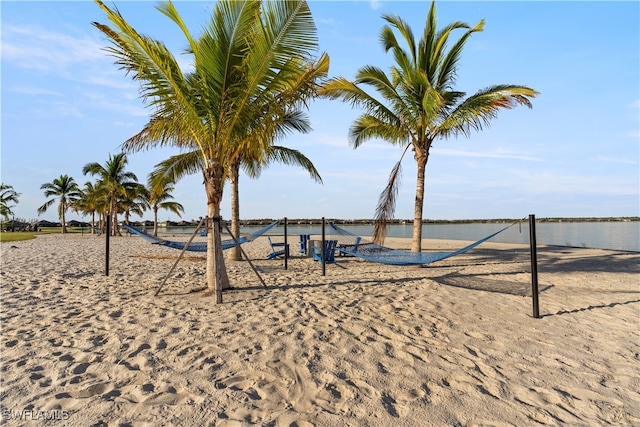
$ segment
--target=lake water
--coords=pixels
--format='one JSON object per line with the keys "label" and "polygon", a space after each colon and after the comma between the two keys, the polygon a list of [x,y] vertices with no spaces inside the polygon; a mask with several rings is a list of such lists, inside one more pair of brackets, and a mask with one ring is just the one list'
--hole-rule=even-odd
{"label": "lake water", "polygon": [[[536,240],[539,245],[552,245],[620,250],[640,252],[640,221],[582,222],[572,222],[536,222]],[[429,224],[423,225],[423,238],[476,241],[510,224],[490,223],[473,223],[463,224]],[[496,242],[529,244],[529,232],[528,221],[523,221],[521,227],[517,224],[492,239]],[[288,224],[287,231],[290,241],[297,241],[297,234],[310,234],[321,235],[321,225],[300,225]],[[412,238],[412,223],[404,225],[391,225],[386,236]],[[366,236],[371,236],[373,232],[373,225],[339,225],[343,228],[357,235]],[[280,225],[266,234],[273,235],[282,235],[284,226]],[[249,233],[261,227],[241,227],[241,233]],[[194,229],[181,227],[179,231],[185,233],[191,233]],[[178,232],[173,228],[169,228],[168,232]]]}

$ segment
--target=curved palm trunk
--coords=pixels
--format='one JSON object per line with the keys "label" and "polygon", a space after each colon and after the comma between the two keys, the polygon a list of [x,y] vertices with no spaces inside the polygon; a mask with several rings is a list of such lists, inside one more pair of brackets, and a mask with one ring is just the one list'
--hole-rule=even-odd
{"label": "curved palm trunk", "polygon": [[415,149],[415,156],[417,163],[417,178],[414,210],[413,235],[411,251],[414,252],[422,252],[422,226],[425,184],[426,168],[429,152],[429,148],[425,149]]}
{"label": "curved palm trunk", "polygon": [[[231,231],[237,239],[240,233],[239,194],[239,173],[240,163],[239,160],[233,163],[230,176],[231,200]],[[229,250],[227,259],[231,261],[242,261],[242,256],[241,251],[239,246],[235,246]]]}
{"label": "curved palm trunk", "polygon": [[207,278],[207,284],[209,288],[215,295],[215,304],[222,303],[222,291],[229,288],[230,284],[225,265],[221,242],[221,233],[220,202],[222,198],[224,182],[223,175],[223,168],[219,163],[215,163],[207,168],[204,172],[204,181],[208,204],[207,209],[207,268],[206,272]]}

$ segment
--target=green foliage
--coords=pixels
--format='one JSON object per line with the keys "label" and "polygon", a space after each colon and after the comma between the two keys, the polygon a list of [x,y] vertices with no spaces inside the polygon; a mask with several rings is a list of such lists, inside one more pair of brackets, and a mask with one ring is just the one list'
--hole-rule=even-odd
{"label": "green foliage", "polygon": [[[530,99],[539,93],[525,86],[507,85],[496,85],[483,89],[472,95],[454,90],[457,67],[464,47],[471,35],[484,30],[484,19],[473,26],[457,21],[438,29],[436,15],[435,2],[431,2],[421,39],[417,41],[412,30],[402,18],[389,14],[382,16],[387,24],[381,29],[380,40],[385,51],[392,54],[395,61],[388,74],[378,67],[366,65],[359,69],[353,81],[340,77],[329,79],[318,92],[322,96],[343,101],[364,111],[353,123],[348,134],[350,143],[354,148],[371,139],[382,139],[404,148],[402,157],[408,148],[412,149],[418,170],[416,186],[414,229],[412,250],[421,251],[421,225],[424,200],[425,172],[431,146],[434,140],[460,136],[469,137],[472,131],[478,131],[488,126],[500,109],[509,109],[519,105],[532,106]],[[382,243],[388,222],[393,218],[401,168],[399,161],[393,169],[387,186],[380,196],[376,211],[375,242]],[[451,40],[456,31],[463,32],[457,40]]]}

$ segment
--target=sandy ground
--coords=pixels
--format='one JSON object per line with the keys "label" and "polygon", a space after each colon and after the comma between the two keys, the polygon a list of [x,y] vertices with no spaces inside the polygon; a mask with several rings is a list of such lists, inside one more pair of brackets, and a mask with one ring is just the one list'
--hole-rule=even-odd
{"label": "sandy ground", "polygon": [[[1,244],[0,320],[1,404],[3,425],[130,426],[553,426],[640,425],[640,254],[583,248],[539,247],[540,318],[533,318],[529,247],[487,242],[472,252],[423,267],[396,267],[347,258],[326,267],[325,277],[318,263],[301,255],[289,260],[285,271],[283,260],[265,260],[270,248],[264,236],[243,246],[267,285],[265,289],[246,261],[226,262],[233,289],[224,293],[224,303],[216,306],[211,295],[199,290],[206,285],[204,257],[192,254],[180,262],[158,297],[152,296],[180,252],[152,245],[137,237],[111,237],[109,275],[105,276],[105,243],[102,237],[86,235],[46,235],[33,241]],[[459,248],[465,243],[424,240],[426,249]],[[386,239],[389,247],[410,247],[406,239]]]}

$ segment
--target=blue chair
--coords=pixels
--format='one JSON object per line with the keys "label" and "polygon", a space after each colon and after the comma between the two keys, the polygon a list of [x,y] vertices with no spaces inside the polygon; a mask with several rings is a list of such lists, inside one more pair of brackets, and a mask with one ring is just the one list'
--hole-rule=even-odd
{"label": "blue chair", "polygon": [[[336,261],[335,257],[335,253],[337,245],[337,240],[326,240],[324,245],[325,247],[325,263],[335,263]],[[322,261],[322,247],[312,246],[311,248],[312,252],[312,256],[315,261]]]}
{"label": "blue chair", "polygon": [[354,239],[354,244],[350,245],[351,244],[344,244],[338,245],[339,256],[354,256],[342,250],[349,250],[353,252],[357,252],[359,246],[362,238],[359,236]]}
{"label": "blue chair", "polygon": [[290,255],[289,250],[289,244],[282,243],[278,242],[273,243],[270,237],[271,236],[267,236],[270,246],[271,246],[272,252],[267,255],[267,259],[273,259],[282,256],[286,255],[288,259]]}
{"label": "blue chair", "polygon": [[308,248],[308,243],[310,239],[310,234],[305,234],[307,235],[300,235],[300,243],[299,241],[300,246],[299,253],[307,254]]}

